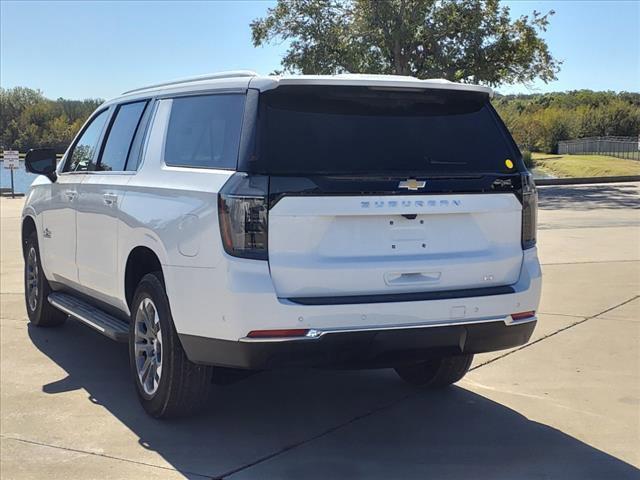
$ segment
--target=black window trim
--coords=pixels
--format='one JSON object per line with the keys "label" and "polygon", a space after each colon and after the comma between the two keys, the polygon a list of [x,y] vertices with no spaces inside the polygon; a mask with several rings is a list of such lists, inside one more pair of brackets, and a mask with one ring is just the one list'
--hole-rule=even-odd
{"label": "black window trim", "polygon": [[112,114],[112,109],[113,105],[109,105],[95,111],[85,123],[83,127],[74,139],[72,144],[65,158],[61,169],[58,173],[63,175],[70,174],[84,174],[93,173],[93,171],[71,171],[67,170],[78,142],[96,118],[104,112],[108,112],[107,118],[98,138],[98,145],[101,145],[104,139],[105,129],[106,126],[110,121]]}
{"label": "black window trim", "polygon": [[[220,170],[233,172],[238,171],[239,163],[240,150],[242,143],[242,130],[244,126],[244,117],[246,113],[247,89],[243,88],[241,89],[222,89],[203,92],[186,92],[178,94],[173,94],[157,97],[158,101],[167,100],[172,100],[171,109],[164,128],[164,134],[162,142],[162,162],[165,168],[183,168],[197,170],[207,170],[211,171]],[[237,153],[234,167],[210,167],[190,165],[168,164],[165,158],[165,150],[168,131],[171,114],[173,110],[173,100],[177,99],[193,97],[204,97],[217,96],[219,95],[239,95],[243,97],[243,103],[242,116],[240,120],[240,132]]]}
{"label": "black window trim", "polygon": [[136,168],[131,170],[127,170],[129,163],[131,152],[129,152],[125,166],[124,174],[136,174],[142,166],[149,136],[151,128],[153,124],[158,105],[158,97],[150,97],[141,117],[139,121],[145,123],[142,125],[138,125],[137,129],[142,128],[140,132],[137,131],[133,138],[131,147],[132,149],[139,132],[142,137],[138,148],[136,162]]}
{"label": "black window trim", "polygon": [[[130,153],[137,133],[147,108],[149,108],[151,98],[142,98],[115,104],[110,106],[113,110],[109,119],[107,127],[102,136],[100,146],[99,153],[96,162],[96,170],[90,172],[88,173],[101,174],[135,174],[137,170],[128,170],[126,169]],[[111,171],[103,171],[98,168],[100,168],[105,147],[113,126],[116,120],[121,107],[136,103],[144,103],[144,106],[135,128],[131,141],[128,148],[123,167],[123,170]]]}

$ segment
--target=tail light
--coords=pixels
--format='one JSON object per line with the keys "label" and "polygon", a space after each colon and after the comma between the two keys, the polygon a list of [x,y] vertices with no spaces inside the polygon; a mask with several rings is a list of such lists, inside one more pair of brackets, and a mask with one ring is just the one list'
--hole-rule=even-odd
{"label": "tail light", "polygon": [[226,183],[218,194],[218,209],[220,229],[223,246],[227,254],[236,257],[264,260],[268,260],[268,205],[267,201],[268,185],[268,176],[250,176],[245,173],[236,172]]}
{"label": "tail light", "polygon": [[535,184],[532,177],[529,173],[523,173],[522,177],[522,232],[521,241],[523,249],[528,249],[536,246],[537,234],[537,193]]}

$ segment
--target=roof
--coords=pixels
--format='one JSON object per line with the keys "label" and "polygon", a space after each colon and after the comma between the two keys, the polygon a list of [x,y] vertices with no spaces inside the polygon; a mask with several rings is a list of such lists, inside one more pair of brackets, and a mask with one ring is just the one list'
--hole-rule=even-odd
{"label": "roof", "polygon": [[477,85],[457,83],[444,79],[427,79],[423,80],[410,76],[388,75],[358,74],[340,74],[336,75],[301,75],[254,77],[250,83],[252,88],[257,88],[262,91],[272,89],[282,85],[298,85],[302,84],[315,85],[364,86],[376,87],[437,89],[471,91],[485,93],[492,96],[493,92],[491,88]]}
{"label": "roof", "polygon": [[362,86],[396,88],[415,88],[472,91],[493,95],[492,89],[488,87],[470,84],[455,83],[445,79],[429,79],[423,80],[408,76],[360,74],[263,76],[251,70],[237,70],[207,74],[160,83],[124,92],[122,96],[108,102],[147,96],[201,91],[215,89],[245,89],[250,87],[264,91],[276,88],[281,85],[321,85]]}

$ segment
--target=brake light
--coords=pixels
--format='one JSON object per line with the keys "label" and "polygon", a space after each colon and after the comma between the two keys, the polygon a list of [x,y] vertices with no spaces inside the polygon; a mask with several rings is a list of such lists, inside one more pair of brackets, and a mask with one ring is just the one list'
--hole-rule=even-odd
{"label": "brake light", "polygon": [[237,172],[226,182],[218,195],[218,209],[220,230],[223,246],[227,254],[237,257],[264,260],[268,260],[268,204],[267,200],[268,176],[250,176],[245,173]]}
{"label": "brake light", "polygon": [[522,183],[522,232],[521,241],[523,249],[528,249],[536,246],[537,234],[537,192],[535,184],[532,177],[529,173],[523,173],[521,177]]}

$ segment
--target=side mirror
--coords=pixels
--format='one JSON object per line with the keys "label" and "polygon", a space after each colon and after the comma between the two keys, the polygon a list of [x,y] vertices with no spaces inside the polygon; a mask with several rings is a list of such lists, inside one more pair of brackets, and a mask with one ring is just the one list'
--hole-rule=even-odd
{"label": "side mirror", "polygon": [[27,152],[25,158],[25,166],[27,171],[36,174],[44,175],[54,183],[57,179],[56,171],[57,163],[55,150],[48,148],[43,148],[39,149],[32,149]]}

